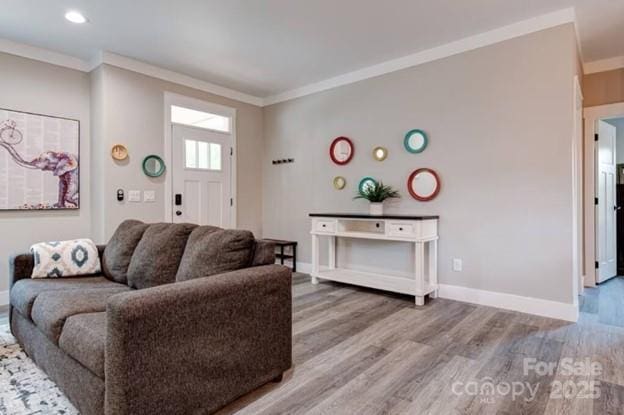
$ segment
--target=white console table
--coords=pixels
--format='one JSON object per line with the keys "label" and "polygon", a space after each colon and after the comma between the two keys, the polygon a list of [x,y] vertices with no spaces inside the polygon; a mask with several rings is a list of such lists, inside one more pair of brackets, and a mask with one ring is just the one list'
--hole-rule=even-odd
{"label": "white console table", "polygon": [[[416,305],[423,305],[426,294],[435,299],[438,290],[437,271],[438,216],[425,216],[391,215],[376,216],[361,214],[346,214],[326,213],[309,215],[312,219],[311,233],[312,239],[312,283],[317,284],[319,278],[329,280],[406,294],[414,295]],[[415,251],[414,274],[411,278],[376,273],[359,271],[338,267],[336,263],[336,238],[353,238],[408,242],[413,243]],[[327,267],[320,265],[319,237],[326,237],[329,242],[329,258]]]}

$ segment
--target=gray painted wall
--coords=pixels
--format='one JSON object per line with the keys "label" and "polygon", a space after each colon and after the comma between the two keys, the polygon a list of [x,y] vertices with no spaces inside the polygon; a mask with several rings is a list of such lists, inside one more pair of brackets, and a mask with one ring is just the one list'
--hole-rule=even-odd
{"label": "gray painted wall", "polygon": [[[352,200],[359,178],[370,175],[398,188],[404,198],[387,206],[389,212],[440,214],[440,238],[439,275],[441,283],[572,303],[572,279],[571,144],[573,124],[573,77],[577,69],[573,25],[565,25],[423,65],[267,107],[264,113],[265,154],[263,227],[265,236],[298,240],[301,261],[310,262],[309,212],[366,212],[367,202]],[[385,244],[352,240],[339,245],[339,263],[369,269],[389,268],[400,274],[409,270],[412,254],[408,243]],[[408,175],[417,167],[431,167],[440,174],[443,189],[435,201],[426,203],[414,201],[408,194],[405,185]],[[327,156],[331,139],[340,135],[351,137],[355,144],[355,158],[346,166],[335,166]],[[413,128],[423,128],[430,136],[430,145],[421,155],[408,154],[402,147],[403,134]],[[383,162],[373,161],[371,149],[378,144],[389,148],[389,157]],[[348,184],[344,191],[333,190],[332,179],[338,175],[346,177]],[[272,166],[270,159],[295,157],[296,163]],[[463,272],[452,272],[452,258],[463,258]]]}
{"label": "gray painted wall", "polygon": [[[237,135],[238,157],[237,184],[238,196],[238,227],[251,230],[259,237],[262,231],[262,221],[261,217],[263,140],[262,135],[262,108],[210,94],[112,66],[103,65],[92,75],[93,106],[100,109],[94,117],[94,135],[97,139],[96,152],[98,175],[94,184],[101,211],[95,217],[94,229],[96,239],[106,242],[120,222],[127,218],[135,218],[150,222],[164,221],[164,176],[157,178],[149,178],[142,173],[141,164],[144,157],[149,154],[164,155],[164,92],[167,91],[235,108],[237,112]],[[117,202],[115,195],[118,188],[156,191],[156,203],[143,203]],[[117,143],[125,144],[130,152],[129,160],[119,163],[110,158],[110,148]]]}
{"label": "gray painted wall", "polygon": [[6,54],[0,52],[0,107],[10,109],[71,118],[80,120],[81,210],[73,211],[43,212],[14,212],[0,211],[0,292],[8,290],[8,258],[11,254],[25,252],[33,242],[45,240],[68,239],[83,237],[90,234],[91,195],[90,182],[90,100],[89,77],[85,73]]}

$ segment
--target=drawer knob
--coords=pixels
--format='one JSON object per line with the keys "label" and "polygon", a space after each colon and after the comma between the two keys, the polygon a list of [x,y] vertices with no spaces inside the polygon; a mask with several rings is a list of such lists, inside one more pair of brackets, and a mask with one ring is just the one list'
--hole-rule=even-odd
{"label": "drawer knob", "polygon": [[403,231],[403,228],[401,227],[399,227],[399,231]]}
{"label": "drawer knob", "polygon": [[379,228],[380,226],[380,224],[378,223],[376,223],[376,227]]}
{"label": "drawer knob", "polygon": [[325,223],[324,225],[323,223],[322,227],[326,227]]}

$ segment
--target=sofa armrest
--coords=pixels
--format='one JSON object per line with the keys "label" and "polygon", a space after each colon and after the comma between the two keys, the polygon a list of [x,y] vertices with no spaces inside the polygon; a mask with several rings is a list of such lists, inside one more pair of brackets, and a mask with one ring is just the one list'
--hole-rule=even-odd
{"label": "sofa armrest", "polygon": [[10,257],[9,262],[9,287],[11,289],[15,282],[23,279],[27,279],[31,278],[32,273],[34,265],[34,258],[32,254],[28,253],[29,254],[21,254],[15,255]]}
{"label": "sofa armrest", "polygon": [[291,302],[291,273],[288,268],[277,265],[267,265],[114,295],[109,301],[107,307],[107,334],[105,358],[106,414],[163,413],[209,413],[280,375],[291,366],[292,307]]}

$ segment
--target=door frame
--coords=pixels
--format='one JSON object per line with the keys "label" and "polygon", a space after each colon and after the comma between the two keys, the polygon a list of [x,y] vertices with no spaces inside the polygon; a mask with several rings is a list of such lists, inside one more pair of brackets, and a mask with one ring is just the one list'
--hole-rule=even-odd
{"label": "door frame", "polygon": [[[229,134],[231,136],[233,153],[231,157],[230,177],[231,195],[233,201],[230,207],[230,228],[237,228],[238,199],[237,194],[237,148],[236,117],[236,109],[186,96],[171,92],[165,91],[164,96],[164,149],[163,158],[169,172],[165,174],[164,209],[164,222],[173,223],[173,183],[172,176],[173,144],[171,114],[171,106],[173,105],[182,107],[229,117],[231,120],[231,130]],[[218,132],[222,134],[228,133]]]}
{"label": "door frame", "polygon": [[598,273],[595,267],[596,255],[596,214],[594,200],[595,196],[596,162],[596,154],[594,137],[596,133],[597,120],[624,117],[624,102],[588,107],[584,108],[584,130],[585,150],[584,161],[585,165],[584,178],[585,193],[584,197],[585,241],[584,247],[585,253],[585,272],[584,285],[587,287],[596,287],[598,279]]}

